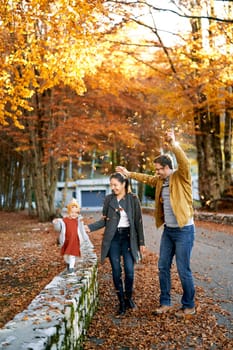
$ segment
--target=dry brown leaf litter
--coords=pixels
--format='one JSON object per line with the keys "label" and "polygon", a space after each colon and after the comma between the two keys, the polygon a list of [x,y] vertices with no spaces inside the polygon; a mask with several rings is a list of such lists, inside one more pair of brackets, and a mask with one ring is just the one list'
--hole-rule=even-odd
{"label": "dry brown leaf litter", "polygon": [[[157,256],[147,250],[141,263],[135,267],[135,293],[134,297],[138,307],[135,311],[130,309],[124,317],[116,317],[117,303],[115,293],[113,289],[110,266],[108,262],[103,265],[99,265],[99,308],[90,325],[84,346],[84,350],[100,349],[107,350],[142,350],[165,349],[223,349],[229,350],[233,348],[232,330],[218,324],[215,315],[222,313],[227,317],[227,312],[223,310],[213,299],[209,298],[201,287],[197,287],[197,315],[184,319],[177,319],[173,312],[160,316],[153,316],[152,312],[159,304],[159,288],[157,272]],[[64,269],[64,264],[60,255],[60,250],[56,244],[56,235],[52,228],[51,224],[38,223],[36,219],[31,219],[22,213],[8,213],[0,212],[0,218],[1,222],[0,233],[1,282],[0,286],[1,296],[0,304],[1,308],[1,327],[18,313],[22,311],[41,290],[55,276]],[[181,295],[181,289],[175,268],[172,268],[173,295]],[[95,245],[97,254],[99,256],[102,235],[100,230],[91,236],[92,240]],[[205,229],[205,223],[196,223]],[[178,302],[173,308],[179,308]],[[211,224],[207,223],[209,229]]]}

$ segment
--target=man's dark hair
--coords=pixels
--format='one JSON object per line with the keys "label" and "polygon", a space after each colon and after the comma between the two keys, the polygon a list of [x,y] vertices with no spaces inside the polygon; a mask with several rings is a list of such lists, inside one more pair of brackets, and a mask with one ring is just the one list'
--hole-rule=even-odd
{"label": "man's dark hair", "polygon": [[167,164],[170,169],[173,169],[173,163],[172,158],[168,155],[161,155],[159,156],[154,159],[154,163],[157,163],[164,167],[165,167]]}

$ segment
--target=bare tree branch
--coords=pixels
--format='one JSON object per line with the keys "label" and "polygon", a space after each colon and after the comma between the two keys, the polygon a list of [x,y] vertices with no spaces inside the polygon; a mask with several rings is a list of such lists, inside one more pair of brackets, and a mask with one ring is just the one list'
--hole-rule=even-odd
{"label": "bare tree branch", "polygon": [[143,1],[137,0],[129,2],[125,1],[113,0],[107,0],[106,3],[112,3],[130,6],[135,5],[144,5],[150,8],[151,9],[158,11],[174,13],[176,15],[183,18],[194,19],[206,19],[218,22],[231,23],[233,23],[233,19],[228,19],[212,16],[202,16],[183,14],[178,12],[172,9],[164,8],[157,7],[151,4],[146,1]]}

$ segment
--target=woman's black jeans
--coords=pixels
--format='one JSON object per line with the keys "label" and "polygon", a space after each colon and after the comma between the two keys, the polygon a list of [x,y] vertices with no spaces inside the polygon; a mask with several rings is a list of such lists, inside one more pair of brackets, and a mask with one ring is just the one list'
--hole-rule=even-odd
{"label": "woman's black jeans", "polygon": [[130,228],[118,228],[112,240],[108,256],[109,256],[110,261],[112,269],[113,282],[117,292],[123,295],[124,291],[122,278],[121,255],[123,258],[123,262],[125,277],[125,292],[130,298],[133,290],[134,274],[134,260],[130,248]]}

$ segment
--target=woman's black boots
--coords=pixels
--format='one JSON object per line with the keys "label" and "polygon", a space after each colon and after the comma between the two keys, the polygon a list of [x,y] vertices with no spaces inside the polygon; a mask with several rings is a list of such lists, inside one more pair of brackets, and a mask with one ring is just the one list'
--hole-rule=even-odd
{"label": "woman's black boots", "polygon": [[125,292],[125,305],[126,309],[132,309],[136,308],[136,304],[134,302],[132,298],[132,292]]}
{"label": "woman's black boots", "polygon": [[132,298],[132,292],[125,292],[125,296],[123,293],[119,292],[117,292],[117,296],[119,301],[119,306],[118,315],[124,315],[126,311],[126,309],[132,309],[136,308],[136,304],[134,302]]}
{"label": "woman's black boots", "polygon": [[118,315],[124,315],[126,311],[126,307],[125,303],[124,294],[119,292],[117,292],[117,296],[119,300],[119,306]]}

